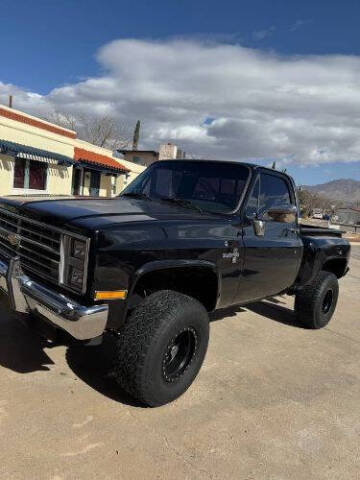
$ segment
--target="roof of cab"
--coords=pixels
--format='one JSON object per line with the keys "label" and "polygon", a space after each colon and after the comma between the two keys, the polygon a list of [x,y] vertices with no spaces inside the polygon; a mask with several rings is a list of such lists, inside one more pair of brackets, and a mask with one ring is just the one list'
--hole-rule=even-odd
{"label": "roof of cab", "polygon": [[201,162],[224,163],[228,163],[240,165],[243,165],[253,170],[261,169],[266,170],[272,173],[280,174],[286,176],[294,181],[291,175],[285,172],[268,167],[248,162],[242,162],[234,160],[207,159],[194,159],[181,158],[177,159],[169,159],[159,160],[153,163],[152,165],[159,163],[168,162],[177,162],[181,161],[190,162]]}

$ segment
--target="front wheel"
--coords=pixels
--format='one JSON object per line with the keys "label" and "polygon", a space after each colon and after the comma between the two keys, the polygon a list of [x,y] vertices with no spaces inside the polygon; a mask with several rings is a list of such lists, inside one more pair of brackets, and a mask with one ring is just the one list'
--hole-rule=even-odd
{"label": "front wheel", "polygon": [[295,303],[295,309],[299,322],[308,328],[317,329],[321,328],[328,324],[335,310],[338,298],[339,288],[337,277],[332,272],[320,271],[313,281],[307,285],[300,291],[296,294]]}
{"label": "front wheel", "polygon": [[163,290],[154,293],[145,298],[143,302],[132,311],[126,323],[119,333],[114,373],[117,380],[121,387],[139,401],[150,406],[159,406],[172,401],[185,392],[192,383],[201,367],[207,350],[209,334],[209,322],[208,315],[204,307],[196,300],[186,295],[171,290]]}

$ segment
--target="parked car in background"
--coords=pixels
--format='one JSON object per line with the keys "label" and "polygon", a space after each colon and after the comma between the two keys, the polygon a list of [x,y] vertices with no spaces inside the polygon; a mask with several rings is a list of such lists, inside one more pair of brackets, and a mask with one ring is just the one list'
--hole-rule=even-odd
{"label": "parked car in background", "polygon": [[314,209],[313,212],[312,218],[317,219],[323,219],[323,211],[320,209]]}

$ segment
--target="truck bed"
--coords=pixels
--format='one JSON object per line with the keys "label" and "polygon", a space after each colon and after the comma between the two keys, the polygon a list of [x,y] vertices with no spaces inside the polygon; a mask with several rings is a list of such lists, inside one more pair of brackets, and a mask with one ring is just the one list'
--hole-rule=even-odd
{"label": "truck bed", "polygon": [[343,231],[326,227],[312,225],[308,225],[300,224],[300,234],[306,236],[330,236],[337,237],[341,238],[343,233],[345,233]]}

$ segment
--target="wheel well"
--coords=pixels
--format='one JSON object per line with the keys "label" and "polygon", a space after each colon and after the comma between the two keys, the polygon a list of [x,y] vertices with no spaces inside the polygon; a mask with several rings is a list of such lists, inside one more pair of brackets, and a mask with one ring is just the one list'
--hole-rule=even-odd
{"label": "wheel well", "polygon": [[336,278],[340,278],[345,275],[345,272],[347,263],[346,259],[333,259],[329,260],[323,265],[322,270],[333,273],[338,277]]}
{"label": "wheel well", "polygon": [[209,268],[203,267],[177,267],[150,272],[143,275],[139,280],[136,285],[133,293],[135,297],[143,297],[160,290],[167,289],[173,290],[190,296],[196,299],[203,304],[207,311],[211,311],[215,309],[217,299],[218,287],[218,279],[216,273]]}

